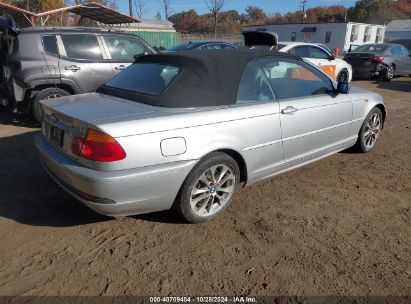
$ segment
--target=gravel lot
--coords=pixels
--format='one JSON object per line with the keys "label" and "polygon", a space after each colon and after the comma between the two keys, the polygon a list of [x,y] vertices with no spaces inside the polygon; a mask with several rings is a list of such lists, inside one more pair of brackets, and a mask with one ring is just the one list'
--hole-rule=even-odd
{"label": "gravel lot", "polygon": [[185,224],[171,211],[119,219],[106,218],[91,211],[70,197],[49,178],[40,166],[32,139],[39,129],[23,119],[14,118],[3,112],[0,116],[0,295],[247,295],[411,295],[411,260],[410,256],[411,214],[411,78],[401,78],[388,83],[357,81],[352,84],[382,93],[388,107],[389,115],[381,140],[375,150],[368,154],[357,154],[347,151],[241,190],[233,203],[223,216],[212,222],[198,225]]}

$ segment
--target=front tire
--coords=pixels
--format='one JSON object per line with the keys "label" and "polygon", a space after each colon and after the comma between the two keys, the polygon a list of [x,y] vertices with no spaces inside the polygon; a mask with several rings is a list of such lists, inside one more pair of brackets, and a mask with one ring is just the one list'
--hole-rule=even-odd
{"label": "front tire", "polygon": [[194,167],[185,180],[173,207],[183,218],[192,223],[198,223],[212,220],[223,212],[227,208],[234,198],[240,178],[240,173],[239,166],[233,158],[224,153],[218,152],[213,152],[208,155]]}
{"label": "front tire", "polygon": [[367,153],[373,150],[380,136],[383,126],[383,117],[382,113],[380,109],[375,107],[369,113],[364,121],[359,133],[357,142],[355,146],[359,152]]}
{"label": "front tire", "polygon": [[43,110],[40,104],[40,101],[48,99],[56,98],[58,97],[71,95],[70,93],[62,89],[58,88],[46,88],[37,93],[33,99],[31,107],[31,111],[32,115],[37,122],[41,123],[43,119],[43,114],[44,116]]}
{"label": "front tire", "polygon": [[344,70],[341,70],[338,74],[336,78],[337,82],[348,82],[349,80],[349,74],[347,69],[342,69]]}

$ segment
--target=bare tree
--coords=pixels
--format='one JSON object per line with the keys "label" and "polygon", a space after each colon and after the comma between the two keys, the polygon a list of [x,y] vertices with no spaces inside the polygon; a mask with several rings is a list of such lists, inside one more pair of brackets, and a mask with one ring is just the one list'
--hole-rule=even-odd
{"label": "bare tree", "polygon": [[145,7],[147,3],[147,0],[135,0],[135,2],[136,14],[139,19],[141,19],[143,15],[146,11]]}
{"label": "bare tree", "polygon": [[215,39],[217,36],[217,28],[219,20],[220,14],[225,3],[225,0],[207,0],[206,3],[207,6],[209,10],[213,16],[214,24],[214,31]]}
{"label": "bare tree", "polygon": [[171,5],[171,0],[157,0],[161,6],[163,10],[166,21],[169,18],[172,12]]}

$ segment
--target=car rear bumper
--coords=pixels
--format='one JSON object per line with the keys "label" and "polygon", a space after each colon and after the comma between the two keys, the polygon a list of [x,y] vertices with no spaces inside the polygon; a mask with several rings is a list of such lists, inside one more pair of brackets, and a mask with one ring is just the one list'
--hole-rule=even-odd
{"label": "car rear bumper", "polygon": [[127,170],[105,172],[87,168],[61,153],[45,140],[44,136],[40,134],[34,138],[41,162],[44,168],[53,179],[72,196],[100,214],[111,216],[122,216],[152,212],[170,209],[185,178],[195,164],[194,160]]}
{"label": "car rear bumper", "polygon": [[377,65],[376,65],[365,67],[357,67],[353,68],[353,76],[357,78],[367,78],[375,76],[378,76],[385,72],[386,68],[386,66],[381,64]]}

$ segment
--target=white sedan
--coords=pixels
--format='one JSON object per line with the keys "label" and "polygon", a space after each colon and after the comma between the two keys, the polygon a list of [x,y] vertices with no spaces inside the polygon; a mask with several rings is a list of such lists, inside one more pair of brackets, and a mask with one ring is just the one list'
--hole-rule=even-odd
{"label": "white sedan", "polygon": [[334,79],[338,81],[345,81],[350,82],[352,78],[352,68],[350,64],[341,59],[339,59],[317,44],[313,43],[293,42],[279,42],[277,48],[278,51],[287,53],[295,55],[303,58],[317,66],[324,72],[328,75]]}

